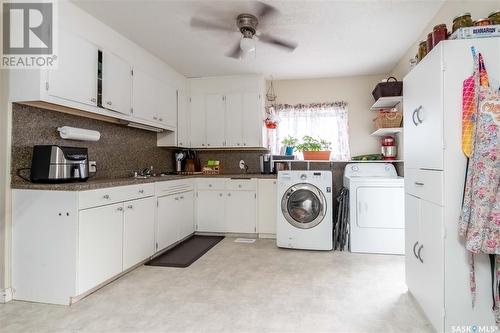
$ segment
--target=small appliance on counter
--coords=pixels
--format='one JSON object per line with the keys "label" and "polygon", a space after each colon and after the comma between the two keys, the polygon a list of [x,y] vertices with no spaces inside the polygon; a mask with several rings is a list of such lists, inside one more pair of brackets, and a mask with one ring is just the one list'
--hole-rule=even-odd
{"label": "small appliance on counter", "polygon": [[260,156],[260,168],[262,174],[268,174],[277,173],[278,169],[281,170],[287,170],[287,162],[285,161],[295,160],[295,155],[278,155],[264,154]]}
{"label": "small appliance on counter", "polygon": [[77,147],[66,147],[54,145],[36,145],[33,149],[33,153],[30,180],[35,183],[56,183],[78,181],[86,181],[89,177],[89,172],[88,149]]}
{"label": "small appliance on counter", "polygon": [[178,151],[174,153],[175,165],[175,171],[171,174],[181,174],[185,175],[194,174],[200,173],[201,171],[200,161],[196,154],[196,151],[192,150],[181,150],[183,151]]}
{"label": "small appliance on counter", "polygon": [[381,152],[383,156],[383,160],[395,160],[397,156],[397,144],[395,138],[392,136],[383,136],[381,140]]}

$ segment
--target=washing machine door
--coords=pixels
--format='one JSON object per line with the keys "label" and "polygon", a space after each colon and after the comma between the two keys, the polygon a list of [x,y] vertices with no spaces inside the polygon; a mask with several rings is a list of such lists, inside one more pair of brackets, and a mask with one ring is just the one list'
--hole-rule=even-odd
{"label": "washing machine door", "polygon": [[303,229],[309,229],[315,227],[324,219],[327,210],[326,203],[326,199],[323,193],[314,185],[305,183],[300,183],[292,186],[284,193],[281,203],[281,208],[283,215],[288,222],[295,227]]}

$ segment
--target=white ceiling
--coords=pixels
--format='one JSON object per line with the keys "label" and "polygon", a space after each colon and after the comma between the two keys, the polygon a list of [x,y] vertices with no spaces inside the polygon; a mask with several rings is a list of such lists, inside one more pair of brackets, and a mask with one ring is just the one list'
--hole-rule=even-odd
{"label": "white ceiling", "polygon": [[[264,44],[258,44],[256,60],[237,60],[224,56],[240,38],[234,22],[235,18],[241,12],[254,12],[253,1],[176,1],[114,0],[110,1],[84,0],[74,1],[77,5],[165,61],[183,75],[191,77],[259,73],[272,76],[276,79],[348,76],[388,73],[416,40],[431,19],[442,5],[442,1],[403,0],[339,1],[264,1],[279,9],[280,14],[264,26],[260,26],[260,30],[299,43],[298,48],[292,53]],[[189,24],[191,17],[203,15],[235,27],[235,32],[203,31],[192,29]]]}

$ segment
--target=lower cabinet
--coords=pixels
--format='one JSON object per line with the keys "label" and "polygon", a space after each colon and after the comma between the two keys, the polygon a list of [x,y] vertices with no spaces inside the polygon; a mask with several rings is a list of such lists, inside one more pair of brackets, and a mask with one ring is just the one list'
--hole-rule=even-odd
{"label": "lower cabinet", "polygon": [[123,203],[111,205],[83,210],[79,212],[78,237],[78,294],[84,293],[110,278],[122,272],[122,257],[123,213]]}
{"label": "lower cabinet", "polygon": [[154,197],[141,199],[127,202],[124,205],[123,228],[123,270],[126,270],[154,254],[154,250],[155,202]]}
{"label": "lower cabinet", "polygon": [[228,191],[226,199],[225,220],[225,228],[226,232],[235,233],[256,233],[256,191],[235,191]]}
{"label": "lower cabinet", "polygon": [[271,236],[276,234],[277,210],[277,187],[275,179],[259,179],[258,184],[258,208],[257,206],[258,215],[257,232],[261,235],[266,235]]}
{"label": "lower cabinet", "polygon": [[442,223],[443,219],[443,207],[409,194],[405,195],[406,258],[405,267],[406,280],[408,288],[421,305],[428,318],[435,328],[443,327],[444,291],[444,250],[443,227]]}
{"label": "lower cabinet", "polygon": [[190,235],[194,232],[194,203],[193,199],[194,193],[193,191],[179,193],[163,196],[158,198],[157,209],[157,233],[156,250],[159,251]]}
{"label": "lower cabinet", "polygon": [[196,230],[202,232],[226,232],[225,221],[225,190],[200,190],[197,192],[196,209],[197,218],[196,216]]}
{"label": "lower cabinet", "polygon": [[257,207],[256,180],[236,180],[228,179],[224,182],[219,182],[212,184],[200,179],[198,186],[196,202],[196,230],[200,232],[256,233]]}

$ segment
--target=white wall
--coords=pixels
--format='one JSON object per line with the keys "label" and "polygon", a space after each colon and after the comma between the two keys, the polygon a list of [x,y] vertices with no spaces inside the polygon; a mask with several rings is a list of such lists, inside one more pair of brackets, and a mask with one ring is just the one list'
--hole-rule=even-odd
{"label": "white wall", "polygon": [[386,78],[386,75],[376,75],[372,76],[364,76],[312,79],[290,80],[280,80],[272,82],[277,96],[277,103],[282,104],[315,103],[323,102],[344,101],[348,103],[349,130],[349,141],[351,156],[364,154],[379,153],[380,149],[379,139],[369,136],[374,130],[372,121],[376,114],[368,109],[373,104],[374,100],[371,94],[374,87],[381,79]]}
{"label": "white wall", "polygon": [[10,237],[6,236],[11,234],[7,232],[8,225],[7,221],[8,219],[7,214],[9,210],[7,208],[7,194],[10,181],[8,178],[9,161],[8,154],[8,142],[9,124],[8,119],[9,109],[7,101],[8,88],[7,81],[8,83],[7,71],[3,70],[0,70],[0,293],[10,284],[9,279],[9,257],[8,252]]}
{"label": "white wall", "polygon": [[432,31],[433,27],[439,24],[446,23],[449,31],[451,31],[453,18],[465,12],[470,12],[474,20],[487,17],[491,12],[500,10],[500,1],[469,0],[469,1],[448,0],[443,5],[421,34],[419,40],[416,40],[407,52],[399,61],[391,73],[394,76],[401,80],[408,73],[410,66],[409,60],[415,56],[418,48],[419,41],[426,40],[427,34]]}

